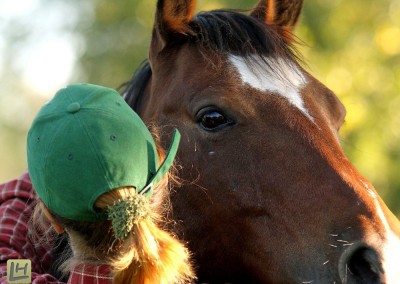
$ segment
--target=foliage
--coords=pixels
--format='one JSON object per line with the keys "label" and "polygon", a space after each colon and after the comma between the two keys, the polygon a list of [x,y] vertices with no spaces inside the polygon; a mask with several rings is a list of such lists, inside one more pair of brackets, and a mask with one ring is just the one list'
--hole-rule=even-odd
{"label": "foliage", "polygon": [[313,74],[335,92],[346,106],[348,113],[345,124],[341,130],[342,144],[346,153],[357,169],[371,181],[389,206],[399,215],[400,211],[400,149],[399,145],[400,137],[400,83],[400,1],[383,0],[379,1],[366,0],[339,1],[306,1],[300,32],[305,41],[312,46],[311,50],[307,50],[307,57],[317,71]]}

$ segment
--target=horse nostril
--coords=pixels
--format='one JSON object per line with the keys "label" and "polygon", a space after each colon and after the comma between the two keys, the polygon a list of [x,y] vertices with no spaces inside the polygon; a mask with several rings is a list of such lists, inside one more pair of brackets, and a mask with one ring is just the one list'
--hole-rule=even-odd
{"label": "horse nostril", "polygon": [[385,283],[384,276],[384,271],[379,257],[376,251],[368,246],[361,244],[354,245],[344,252],[340,259],[339,264],[339,273],[343,283],[352,284],[381,284]]}

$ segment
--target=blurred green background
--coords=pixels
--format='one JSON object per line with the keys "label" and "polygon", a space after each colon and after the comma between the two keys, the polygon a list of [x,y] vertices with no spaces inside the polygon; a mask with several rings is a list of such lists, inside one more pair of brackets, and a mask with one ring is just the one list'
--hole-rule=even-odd
{"label": "blurred green background", "polygon": [[[82,1],[76,0],[61,1],[41,0],[0,0],[0,182],[16,177],[26,168],[25,147],[25,137],[31,122],[39,107],[54,94],[57,89],[71,82],[91,82],[115,88],[130,78],[135,69],[147,55],[155,4],[155,0],[121,0],[117,1],[93,0]],[[345,105],[348,111],[346,122],[341,131],[342,144],[349,158],[364,176],[372,182],[392,210],[400,217],[400,4],[400,0],[306,0],[296,34],[305,42],[300,48],[312,74],[335,92]],[[251,8],[257,1],[223,0],[217,1],[199,0],[198,11],[224,7],[235,8]]]}

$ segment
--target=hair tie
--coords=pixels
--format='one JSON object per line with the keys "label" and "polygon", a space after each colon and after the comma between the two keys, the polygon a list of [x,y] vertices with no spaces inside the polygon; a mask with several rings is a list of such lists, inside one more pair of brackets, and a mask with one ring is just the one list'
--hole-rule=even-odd
{"label": "hair tie", "polygon": [[149,203],[145,196],[140,194],[133,194],[135,195],[115,201],[113,205],[108,205],[108,220],[111,220],[115,238],[121,240],[125,238],[132,229],[134,225],[140,221],[149,217],[150,215],[150,208]]}

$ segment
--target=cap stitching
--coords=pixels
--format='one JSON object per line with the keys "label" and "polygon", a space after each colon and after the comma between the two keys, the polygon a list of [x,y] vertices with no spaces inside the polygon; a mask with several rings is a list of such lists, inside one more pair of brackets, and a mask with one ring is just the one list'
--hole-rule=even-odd
{"label": "cap stitching", "polygon": [[[110,179],[109,171],[108,171],[107,167],[105,167],[103,159],[105,159],[101,156],[102,155],[93,149],[97,148],[94,142],[94,140],[87,127],[80,117],[76,116],[78,117],[76,117],[80,124],[84,129],[85,130],[85,134],[88,138],[92,147],[91,151],[94,153],[102,169],[105,174],[104,177],[107,183],[107,189],[110,190],[113,185]],[[97,192],[93,192],[91,197],[87,208],[93,212],[94,210],[93,206],[94,206],[95,201],[98,197],[100,195],[106,192],[103,187],[103,190],[100,194],[97,190]],[[111,113],[106,111],[102,113],[105,114],[109,114]],[[114,116],[110,115],[108,116],[111,118]]]}
{"label": "cap stitching", "polygon": [[[74,115],[76,119],[85,131],[85,134],[88,138],[92,147],[91,151],[94,153],[103,171],[107,173],[107,175],[105,175],[105,179],[107,183],[107,184],[109,188],[111,183],[110,181],[108,173],[101,158],[94,149],[96,148],[93,139],[89,133],[88,129],[85,124],[82,120],[79,115]],[[92,90],[81,102],[81,111],[89,111],[91,112],[97,110],[94,108],[86,108],[84,105],[92,96],[98,93],[98,90]],[[87,205],[87,209],[92,212],[94,212],[94,203],[97,198],[96,194],[98,194],[98,192],[94,193],[92,193],[92,195]],[[69,98],[71,103],[73,102],[72,97],[67,97]],[[106,111],[105,111],[105,113],[111,113]],[[68,90],[68,94],[70,94],[69,91],[71,90]],[[99,112],[103,112],[102,110],[98,111]]]}
{"label": "cap stitching", "polygon": [[[55,147],[54,142],[54,141],[58,135],[58,134],[63,128],[63,127],[66,123],[66,121],[63,121],[61,125],[56,130],[49,144],[50,144],[48,151],[47,150],[44,158],[45,162],[43,169],[45,172],[48,165],[48,157],[49,153],[51,153],[53,148]],[[46,188],[45,193],[47,198],[47,202],[50,203],[50,198],[49,193],[47,189],[48,186],[44,184],[45,190]],[[51,209],[49,204],[45,204]],[[46,180],[46,184],[48,184],[47,182]]]}

